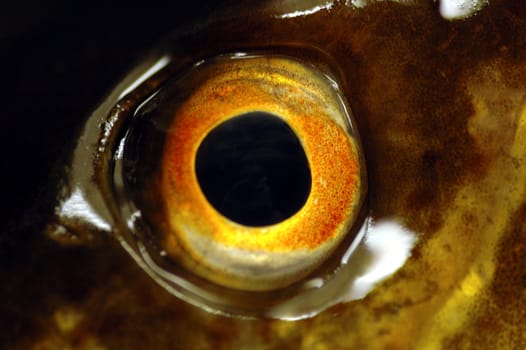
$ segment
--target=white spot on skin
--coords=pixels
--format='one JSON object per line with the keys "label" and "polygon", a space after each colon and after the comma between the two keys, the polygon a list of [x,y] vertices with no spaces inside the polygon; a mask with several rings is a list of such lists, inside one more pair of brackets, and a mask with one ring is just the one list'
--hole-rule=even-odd
{"label": "white spot on skin", "polygon": [[366,248],[373,257],[374,261],[363,275],[354,280],[350,295],[351,299],[359,299],[365,297],[376,285],[390,276],[400,268],[408,258],[416,242],[416,235],[394,221],[383,221],[372,225],[366,235],[364,243]]}
{"label": "white spot on skin", "polygon": [[290,18],[301,17],[313,14],[321,10],[328,10],[332,8],[333,4],[332,3],[328,3],[323,5],[319,5],[309,9],[301,10],[296,11],[284,14],[278,16],[278,18]]}
{"label": "white spot on skin", "polygon": [[76,189],[67,200],[65,200],[61,207],[59,211],[59,216],[67,218],[81,218],[88,222],[92,224],[100,230],[108,231],[112,230],[110,224],[103,220],[91,206],[89,202],[86,199],[84,194],[81,189]]}
{"label": "white spot on skin", "polygon": [[417,235],[391,218],[374,223],[370,221],[366,222],[361,231],[364,235],[362,239],[359,233],[354,242],[342,259],[343,264],[338,273],[326,281],[314,281],[312,289],[305,293],[270,310],[269,314],[273,317],[285,320],[297,320],[311,317],[333,305],[363,298],[379,284],[391,276],[402,267],[409,257],[413,248],[417,242]]}
{"label": "white spot on skin", "polygon": [[334,5],[334,1],[326,0],[300,0],[302,1],[294,0],[276,0],[267,2],[266,7],[272,10],[273,12],[277,10],[279,12],[272,15],[276,18],[289,18],[302,17],[310,15],[315,13],[321,10],[327,10],[331,9]]}
{"label": "white spot on skin", "polygon": [[442,17],[449,20],[459,19],[463,19],[468,17],[474,14],[478,11],[483,7],[488,4],[488,0],[441,0],[439,10]]}
{"label": "white spot on skin", "polygon": [[[439,11],[442,17],[448,20],[456,20],[468,18],[480,10],[489,3],[489,0],[440,0]],[[379,1],[389,1],[410,5],[417,2],[414,0],[346,0],[346,5],[358,8],[363,8]]]}

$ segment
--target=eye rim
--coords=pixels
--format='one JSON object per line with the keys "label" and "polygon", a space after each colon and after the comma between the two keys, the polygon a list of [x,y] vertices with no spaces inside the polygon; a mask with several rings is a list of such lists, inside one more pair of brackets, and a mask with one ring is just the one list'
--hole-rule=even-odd
{"label": "eye rim", "polygon": [[[359,264],[352,265],[353,252],[362,245],[369,221],[366,202],[366,186],[362,193],[364,198],[359,215],[352,228],[352,232],[333,254],[341,259],[329,259],[302,282],[297,283],[284,290],[269,292],[241,292],[223,288],[190,274],[174,282],[173,275],[165,276],[154,259],[147,254],[153,243],[145,241],[138,245],[137,234],[129,235],[132,229],[141,225],[141,219],[130,206],[123,212],[126,203],[119,202],[117,192],[122,190],[122,183],[114,181],[113,174],[119,164],[113,161],[119,154],[122,138],[138,107],[149,97],[155,95],[167,80],[194,64],[217,55],[214,49],[208,50],[205,55],[200,48],[180,49],[172,42],[169,46],[165,46],[151,53],[114,88],[88,118],[81,131],[78,143],[73,151],[70,171],[56,208],[56,222],[50,223],[49,230],[64,230],[68,232],[87,232],[91,235],[107,234],[115,238],[136,263],[159,285],[176,297],[205,311],[230,317],[249,318],[299,319],[312,316],[335,304],[334,293],[343,294],[343,290],[333,290],[330,295],[322,290],[349,282],[348,275],[355,276],[354,270],[359,269]],[[316,47],[275,43],[270,46],[261,46],[256,49],[233,51],[244,54],[250,53],[259,54],[270,53],[296,57],[302,62],[312,64],[322,72],[338,77],[342,91],[346,91],[345,84],[338,66],[330,56]],[[311,299],[315,295],[316,302],[307,309],[291,306],[304,295]]]}
{"label": "eye rim", "polygon": [[[118,240],[126,243],[128,252],[133,256],[152,278],[173,294],[188,302],[211,312],[238,317],[258,317],[265,316],[279,319],[283,313],[283,306],[308,292],[323,290],[320,286],[324,286],[330,282],[345,279],[344,274],[339,270],[347,270],[356,268],[349,265],[342,269],[342,264],[348,264],[349,257],[362,241],[368,222],[366,218],[367,206],[366,207],[367,180],[365,168],[361,165],[360,174],[363,186],[360,196],[358,208],[355,221],[351,223],[349,232],[331,254],[331,258],[325,260],[310,274],[299,281],[293,283],[286,287],[268,291],[249,291],[226,288],[192,273],[185,269],[162,260],[154,254],[161,248],[142,234],[150,228],[145,227],[141,217],[135,208],[128,203],[119,203],[126,208],[126,212],[122,212],[123,216],[133,219],[127,221],[127,232],[135,231],[134,237],[122,237],[123,231],[117,232]],[[290,55],[290,48],[286,47],[282,50],[272,50],[267,49],[238,52],[234,53],[241,56],[250,55],[264,56],[271,55],[291,57],[305,64],[312,65],[323,73],[328,75],[328,65],[324,56],[305,48],[306,56],[309,60]],[[352,122],[352,130],[356,138],[358,155],[363,166],[365,162],[356,128],[356,122]],[[136,117],[138,112],[138,105],[128,111],[130,119]],[[321,309],[329,306],[330,301],[322,297],[319,302],[325,306],[315,305]],[[165,270],[175,270],[179,273],[179,277],[167,274]],[[331,73],[331,81],[337,87],[338,77]],[[351,119],[353,117],[348,106],[343,99],[345,109]],[[154,98],[159,93],[161,84],[158,89],[151,93],[150,98]],[[114,148],[118,153],[121,144],[117,142]],[[114,169],[118,169],[120,165],[114,161]],[[276,305],[280,306],[279,312],[273,309]],[[311,57],[319,57],[319,63]],[[138,104],[145,105],[145,99]],[[194,64],[202,64],[201,59]],[[142,235],[137,241],[137,235]],[[338,88],[339,94],[343,92]],[[294,51],[299,51],[295,46]],[[305,317],[295,315],[293,317]]]}
{"label": "eye rim", "polygon": [[[198,86],[198,91],[175,105],[177,116],[167,128],[168,137],[162,154],[161,189],[156,197],[163,199],[167,224],[160,227],[167,232],[165,239],[168,254],[200,274],[223,286],[253,291],[266,291],[283,288],[302,276],[306,275],[328,258],[345,237],[353,223],[362,202],[363,164],[359,155],[360,151],[354,124],[335,87],[335,79],[323,74],[312,66],[293,57],[267,53],[227,54],[212,58],[204,65],[198,64],[192,70],[192,79],[175,82],[176,95],[187,86]],[[275,115],[294,129],[307,154],[314,180],[305,205],[293,216],[276,224],[262,227],[250,227],[233,222],[219,213],[206,199],[201,191],[194,170],[195,155],[201,141],[214,127],[235,117],[256,111]],[[340,175],[333,167],[349,169]],[[178,164],[189,164],[185,168]]]}

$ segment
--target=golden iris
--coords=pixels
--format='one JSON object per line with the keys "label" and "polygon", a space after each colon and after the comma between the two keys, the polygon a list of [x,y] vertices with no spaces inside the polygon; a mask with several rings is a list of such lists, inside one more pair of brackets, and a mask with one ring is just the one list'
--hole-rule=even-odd
{"label": "golden iris", "polygon": [[[335,249],[351,229],[361,205],[364,189],[364,170],[361,165],[359,143],[344,101],[338,92],[335,80],[314,67],[290,58],[279,56],[248,56],[237,55],[218,58],[199,65],[180,77],[175,84],[182,87],[192,87],[191,92],[175,105],[164,143],[160,172],[160,189],[166,222],[162,236],[162,246],[169,256],[196,274],[218,284],[232,288],[255,291],[270,290],[290,285],[315,270]],[[251,226],[238,223],[221,214],[207,199],[196,175],[196,154],[205,137],[220,124],[243,115],[248,117],[255,112],[274,115],[286,123],[298,138],[305,152],[311,172],[311,188],[305,203],[296,213],[280,222],[263,226]]]}

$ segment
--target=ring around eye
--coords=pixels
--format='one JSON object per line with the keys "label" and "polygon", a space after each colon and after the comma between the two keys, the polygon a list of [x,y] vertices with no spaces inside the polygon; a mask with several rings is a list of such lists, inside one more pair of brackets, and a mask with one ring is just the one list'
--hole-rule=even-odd
{"label": "ring around eye", "polygon": [[170,81],[139,108],[124,140],[124,161],[123,174],[126,191],[146,224],[147,236],[137,235],[153,242],[162,257],[170,262],[163,265],[182,267],[193,275],[221,286],[244,291],[268,291],[286,287],[300,281],[321,266],[348,236],[361,208],[365,192],[365,172],[357,133],[335,80],[315,67],[285,56],[225,55],[199,63]]}

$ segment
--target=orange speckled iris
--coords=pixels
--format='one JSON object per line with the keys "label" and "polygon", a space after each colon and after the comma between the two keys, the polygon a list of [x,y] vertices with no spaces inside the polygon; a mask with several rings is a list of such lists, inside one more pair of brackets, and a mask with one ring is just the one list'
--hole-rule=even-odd
{"label": "orange speckled iris", "polygon": [[[207,265],[204,249],[202,254],[195,246],[196,239],[202,240],[204,246],[214,245],[227,249],[232,248],[248,252],[288,253],[297,251],[310,252],[321,249],[327,254],[347,233],[355,218],[360,194],[360,164],[356,141],[348,132],[344,113],[336,95],[324,76],[297,62],[279,57],[252,57],[217,62],[201,69],[196,73],[200,82],[186,99],[178,106],[166,137],[162,163],[161,187],[170,231],[165,236],[167,251],[177,256],[181,248],[201,264]],[[261,227],[249,227],[238,224],[221,215],[207,200],[200,187],[195,172],[195,159],[199,145],[209,132],[221,123],[233,117],[256,111],[270,113],[284,120],[297,135],[305,151],[311,170],[312,183],[310,193],[304,206],[294,215],[280,223]]]}

